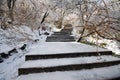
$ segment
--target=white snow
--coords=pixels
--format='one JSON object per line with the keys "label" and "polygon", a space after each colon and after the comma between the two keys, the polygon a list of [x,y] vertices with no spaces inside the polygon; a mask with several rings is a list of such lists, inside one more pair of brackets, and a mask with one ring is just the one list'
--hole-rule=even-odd
{"label": "white snow", "polygon": [[[49,80],[45,78],[51,77],[48,79],[51,80],[58,80],[63,78],[63,80],[64,80],[65,74],[67,74],[66,77],[66,79],[71,80],[71,79],[74,80],[86,79],[87,78],[83,77],[82,76],[87,75],[91,75],[91,77],[88,77],[92,80],[93,79],[101,79],[101,76],[103,76],[102,79],[107,77],[108,75],[109,79],[111,77],[117,77],[120,72],[119,73],[118,67],[120,67],[120,65],[113,67],[109,68],[111,69],[109,70],[108,68],[102,68],[102,70],[95,69],[91,70],[90,71],[89,69],[87,74],[87,70],[78,71],[62,72],[48,73],[38,74],[34,74],[23,76],[18,77],[18,69],[21,65],[25,63],[25,55],[46,54],[55,54],[64,53],[81,52],[92,52],[97,51],[97,49],[98,48],[94,46],[90,46],[83,44],[75,42],[45,42],[46,38],[46,36],[44,35],[38,36],[37,32],[33,32],[32,30],[25,26],[24,26],[19,29],[18,28],[14,28],[14,29],[6,31],[0,30],[0,41],[1,39],[0,46],[0,52],[6,52],[10,50],[15,47],[18,49],[21,46],[25,43],[29,44],[28,45],[27,51],[29,51],[30,52],[17,51],[19,52],[11,56],[7,59],[6,60],[5,58],[3,63],[0,63],[0,80],[16,80],[14,79],[21,80]],[[87,58],[88,57],[81,59],[83,58],[79,58],[73,59],[74,58],[66,59],[64,58],[63,60],[59,59],[54,59],[55,63],[50,60],[49,58],[49,61],[45,60],[37,60],[42,64],[34,64],[38,62],[36,61],[32,64],[31,65],[28,60],[28,64],[27,62],[26,67],[29,66],[54,66],[67,64],[80,63],[86,62],[87,63],[94,62],[98,61],[99,62],[105,61],[118,60],[118,58],[115,58],[110,56],[106,58],[105,55],[104,57],[103,55],[101,60],[97,60],[97,57]],[[24,37],[26,40],[26,35],[29,39],[36,40],[34,39],[39,39],[39,41],[37,43],[33,42],[32,43],[28,41],[24,41]],[[101,73],[97,73],[103,71],[104,69],[108,72],[104,72],[106,76],[105,76]],[[98,50],[101,51],[108,51],[110,50],[102,49],[104,48],[99,48]],[[109,73],[112,71],[109,71],[111,70],[117,73]],[[48,64],[48,62],[52,62],[52,64]],[[83,75],[81,76],[79,76],[77,74],[81,74]],[[93,75],[95,75],[100,75],[97,77]],[[13,35],[9,37],[10,34],[12,34]],[[25,79],[29,77],[31,79]],[[71,75],[74,74],[74,76]],[[22,38],[23,40],[20,39]],[[58,62],[60,61],[61,63]],[[93,74],[90,73],[92,72]],[[79,77],[74,77],[77,76]],[[33,75],[35,76],[32,76]]]}
{"label": "white snow", "polygon": [[[16,80],[14,79],[21,80],[52,80],[56,79],[58,80],[64,78],[64,75],[67,74],[66,77],[67,80],[80,80],[80,79],[84,80],[88,77],[82,77],[82,76],[87,75],[88,75],[92,76],[88,78],[92,79],[90,80],[95,79],[103,79],[107,77],[117,77],[120,72],[118,69],[120,66],[120,65],[114,67],[108,68],[103,68],[99,70],[99,69],[86,70],[78,71],[63,72],[46,73],[40,74],[33,74],[29,75],[21,76],[18,77],[18,67],[20,67],[24,62],[25,64],[24,55],[25,53],[28,54],[32,53],[33,55],[33,51],[36,55],[36,52],[41,54],[56,53],[69,52],[74,51],[72,52],[78,51],[82,51],[80,52],[87,51],[96,51],[96,47],[92,46],[89,46],[82,44],[74,42],[57,42],[59,43],[53,42],[37,42],[39,43],[30,44],[28,48],[29,53],[25,52],[23,52],[19,51],[19,53],[12,56],[6,60],[2,63],[0,65],[0,80]],[[73,58],[66,60],[68,59],[59,60],[61,59],[53,59],[55,60],[55,63],[51,63],[53,64],[52,65],[60,65],[67,63],[65,64],[71,64],[75,62],[75,63],[86,62],[98,61],[97,58],[92,57],[91,59],[84,58],[85,60],[84,62],[82,58],[72,59]],[[42,64],[35,64],[37,61],[35,63],[29,64],[29,61],[27,65],[36,66],[51,66],[51,65],[49,62],[49,64],[45,64],[46,62],[48,63],[47,60],[43,60],[39,62]],[[118,60],[118,58],[115,58],[110,56],[108,57],[101,57],[103,58],[99,61],[103,61],[108,60],[108,61],[113,60]],[[102,48],[98,49],[102,51],[106,51],[106,49],[100,49]],[[104,71],[104,74],[98,72],[101,72]],[[51,60],[48,61],[51,62],[53,61]],[[93,75],[98,75],[100,76],[95,76]],[[58,63],[59,61],[62,63]],[[71,75],[74,74],[74,76]],[[58,64],[54,64],[56,63],[57,63]],[[114,71],[115,73],[112,72]],[[79,77],[74,77],[77,76]],[[91,73],[92,71],[92,75]],[[106,71],[108,72],[105,72]],[[49,77],[51,78],[48,78]]]}
{"label": "white snow", "polygon": [[[46,42],[42,43],[38,43],[30,47],[31,52],[27,54],[30,54],[28,55],[42,54],[50,54],[65,53],[80,52],[96,52],[97,51],[97,47],[93,46],[86,45],[81,43],[73,42]],[[98,48],[99,51],[109,51],[109,50],[101,48]]]}
{"label": "white snow", "polygon": [[[6,60],[5,58],[3,63],[0,63],[0,80],[42,80],[102,80],[108,78],[119,77],[120,75],[120,65],[113,66],[104,68],[93,69],[89,70],[71,71],[61,72],[45,73],[37,74],[31,74],[22,76],[18,76],[18,67],[19,67],[25,62],[24,57],[26,53],[26,55],[44,54],[54,54],[59,53],[78,52],[82,52],[97,51],[97,49],[98,48],[94,46],[90,46],[79,43],[74,42],[68,43],[69,42],[64,43],[60,42],[54,43],[56,42],[50,42],[52,43],[45,42],[46,38],[46,36],[44,35],[39,36],[38,33],[38,31],[33,31],[27,26],[22,26],[16,27],[18,26],[13,26],[13,28],[5,30],[0,29],[0,53],[4,52],[6,53],[10,50],[16,47],[17,49],[23,45],[24,44],[29,42],[28,48],[29,54],[28,52],[18,51],[19,52],[11,56],[7,59]],[[72,59],[62,59],[64,60],[58,59],[54,59],[55,61],[55,63],[50,64],[44,64],[48,62],[49,61],[45,60],[38,61],[40,60],[37,61],[41,63],[41,64],[36,65],[37,62],[32,63],[34,64],[29,64],[29,61],[28,64],[26,66],[30,65],[35,66],[51,66],[76,63],[81,63],[85,62],[80,58],[74,59],[70,58]],[[117,41],[105,40],[98,41],[103,43],[103,42],[107,43],[107,44],[106,48],[110,49],[108,50],[100,48],[98,50],[101,51],[107,51],[111,50],[117,54],[119,54],[120,56],[120,43],[115,42]],[[55,26],[53,22],[58,18],[60,13],[58,8],[56,10],[50,19],[52,20],[50,24],[47,25],[50,27],[54,27],[50,30],[53,31],[59,31],[62,29],[59,29],[55,28]],[[65,16],[66,20],[73,23],[73,26],[75,26],[79,25],[79,21],[73,18],[77,18],[77,15],[73,14],[69,14],[71,15]],[[37,2],[34,3],[40,4],[40,2],[44,3],[46,6],[46,3],[49,4],[53,5],[54,3],[51,2],[51,0],[33,0]],[[118,58],[116,58],[109,56],[107,58],[104,56],[103,55],[101,60],[99,60],[99,61],[114,60],[118,60]],[[97,57],[92,57],[92,59],[85,57],[87,58],[84,58],[86,63],[87,62],[98,61],[97,59]],[[38,5],[36,8],[38,7],[40,12],[40,13],[45,11],[46,9]],[[32,41],[36,40],[34,39],[39,39],[39,43],[31,42]],[[71,10],[67,12],[73,12],[79,13],[75,10],[71,9]],[[60,0],[55,0],[53,1],[59,2],[58,4],[60,5]],[[25,1],[31,4],[29,0],[23,0]],[[74,0],[66,0],[70,2]],[[39,9],[43,8],[43,11]],[[43,32],[41,31],[42,35],[44,32],[43,30]],[[50,63],[52,60],[49,60]],[[52,14],[51,12],[53,11],[49,12]],[[58,62],[61,61],[61,63]],[[104,0],[107,1],[109,0]]]}
{"label": "white snow", "polygon": [[27,52],[23,52],[19,51],[19,53],[15,54],[14,55],[9,57],[8,59],[4,60],[4,62],[2,63],[0,63],[0,80],[13,80],[14,77],[15,79],[18,75],[17,71],[19,67],[20,66],[22,66],[20,65],[24,63],[22,62],[26,61],[24,59],[24,55],[23,57],[24,53],[25,53]]}
{"label": "white snow", "polygon": [[[120,42],[113,40],[103,39],[99,39],[98,41],[99,44],[104,43],[107,45],[103,47],[107,48],[106,49],[110,50],[115,53],[115,54],[120,55]],[[96,42],[95,38],[89,37],[87,37],[87,41],[89,41],[93,43],[97,43],[97,40]]]}
{"label": "white snow", "polygon": [[55,27],[52,27],[52,31],[55,32],[60,32],[62,30]]}
{"label": "white snow", "polygon": [[[91,51],[95,51],[98,49],[94,46],[88,46],[84,44],[73,42],[44,42],[44,40],[46,36],[42,35],[41,38],[42,38],[41,41],[43,38],[43,42],[40,41],[40,42],[35,43],[31,45],[30,43],[29,46],[27,50],[29,51],[29,53],[25,52],[18,51],[20,52],[16,54],[5,60],[4,61],[4,62],[0,64],[0,80],[13,80],[17,78],[18,74],[17,69],[18,71],[18,67],[20,67],[24,62],[25,64],[24,55],[24,54],[28,55],[29,54],[49,54],[62,53],[66,52],[64,53],[73,52],[78,52],[78,51],[82,52],[86,51],[84,52]],[[96,61],[98,61],[97,58],[92,57],[91,59],[84,58],[85,60],[84,62],[82,58],[72,59],[72,57],[70,61],[70,59],[66,60],[68,59],[59,60],[61,59],[55,59],[55,63],[58,63],[56,64],[53,63],[52,65],[54,65],[54,66],[58,64],[59,65],[65,64],[66,61],[66,64],[71,64],[75,62],[76,63],[91,62],[95,60]],[[113,60],[117,60],[119,59],[109,56],[108,58],[102,57],[103,58],[99,61],[103,61],[108,60],[108,61]],[[38,64],[39,67],[39,65],[44,66],[51,66],[51,64],[45,64],[43,63],[48,61],[47,60],[43,60],[39,62],[42,64]],[[100,51],[108,51],[105,49],[99,48]],[[31,65],[36,66],[37,66],[37,64],[35,64],[36,62],[32,64]],[[49,60],[49,62],[52,62],[52,60]],[[25,80],[29,80],[31,79],[26,79],[25,77]],[[30,65],[29,62],[28,61],[28,65]],[[61,74],[58,76],[62,76]],[[60,61],[61,63],[58,62]]]}
{"label": "white snow", "polygon": [[[27,50],[29,47],[30,46],[33,44],[35,44],[34,40],[36,39],[40,39],[38,40],[42,43],[43,42],[45,42],[46,38],[46,36],[44,35],[39,36],[37,31],[32,31],[29,27],[25,26],[16,27],[14,25],[12,29],[10,29],[4,30],[0,29],[0,53],[5,52],[7,55],[8,51],[9,51],[13,49],[14,48],[16,48],[18,51],[18,53],[13,53],[12,56],[8,57],[10,58],[4,59],[3,58],[4,62],[0,63],[0,80],[11,80],[15,79],[18,75],[17,70],[18,72],[18,69],[21,65],[22,64],[25,62],[25,57],[24,57],[27,52],[28,54],[28,50]],[[22,44],[27,44],[27,48],[28,47],[25,51],[21,51],[19,48],[22,46],[24,45]]]}
{"label": "white snow", "polygon": [[104,80],[113,78],[118,77],[120,76],[119,73],[120,75],[120,65],[118,65],[114,66],[101,68],[96,68],[88,70],[73,71],[58,72],[44,73],[35,74],[31,74],[19,76],[16,80]]}
{"label": "white snow", "polygon": [[[79,64],[91,63],[100,62],[113,61],[120,60],[120,58],[115,57],[111,56],[100,56],[102,57],[98,56],[99,57],[92,56],[94,57],[84,57],[70,58],[55,59],[40,60],[31,60],[24,63],[20,68],[27,68],[32,67],[30,68],[44,67],[51,67],[55,66],[64,65]],[[101,58],[100,60],[98,59]]]}
{"label": "white snow", "polygon": [[34,33],[29,27],[25,26],[18,27],[14,26],[12,27],[14,28],[5,30],[0,29],[0,53],[5,52],[7,53],[8,51],[12,50],[12,49],[17,47],[17,48],[21,46],[29,41],[35,40],[33,39],[36,37],[37,37],[35,33],[34,35]]}

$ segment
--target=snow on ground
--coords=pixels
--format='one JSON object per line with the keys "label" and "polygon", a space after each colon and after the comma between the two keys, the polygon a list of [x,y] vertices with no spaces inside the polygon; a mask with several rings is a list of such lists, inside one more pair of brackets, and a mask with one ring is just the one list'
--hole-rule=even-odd
{"label": "snow on ground", "polygon": [[24,59],[24,55],[23,57],[24,53],[27,53],[25,52],[19,52],[21,53],[14,54],[14,55],[9,57],[8,59],[4,60],[4,62],[2,63],[0,63],[0,80],[12,80],[13,76],[14,78],[17,77],[18,72],[17,74],[18,67],[25,61]]}
{"label": "snow on ground", "polygon": [[30,42],[34,42],[34,40],[39,39],[40,42],[45,42],[47,36],[43,34],[46,32],[50,33],[51,35],[52,33],[52,32],[44,30],[44,31],[40,29],[40,34],[42,34],[40,37],[37,30],[35,30],[33,31],[30,27],[26,26],[22,26],[18,27],[14,26],[12,27],[14,28],[5,30],[0,29],[0,53],[5,52],[7,52],[13,49],[14,48],[19,48],[24,44],[26,44]]}
{"label": "snow on ground", "polygon": [[[105,69],[107,68],[102,68],[102,70],[95,69],[91,70],[74,71],[62,73],[62,72],[47,73],[39,74],[34,74],[23,76],[18,77],[18,69],[25,61],[25,57],[24,56],[28,54],[49,54],[53,53],[53,54],[57,53],[72,52],[76,52],[81,51],[79,52],[90,51],[97,51],[97,48],[98,47],[92,46],[86,46],[86,45],[74,42],[64,42],[66,43],[60,42],[56,42],[58,43],[53,42],[47,43],[49,42],[45,42],[46,38],[46,36],[44,35],[38,36],[37,32],[33,32],[32,30],[27,27],[23,27],[19,29],[7,30],[6,31],[0,30],[0,52],[6,52],[13,48],[17,46],[17,47],[23,45],[21,44],[27,43],[28,45],[27,51],[20,51],[19,49],[18,53],[15,54],[11,56],[7,59],[6,60],[5,58],[3,63],[0,63],[0,80],[14,80],[18,78],[18,80],[48,80],[49,77],[49,80],[57,80],[61,79],[73,80],[80,80],[86,79],[85,75],[89,75],[92,77],[88,77],[92,80],[92,79],[96,79],[102,77],[103,80],[106,77],[110,77],[115,76],[117,77],[120,72],[119,69],[120,69],[120,65],[112,67]],[[29,39],[36,40],[34,39],[39,39],[39,41],[35,43],[35,42],[24,41],[24,37],[26,40],[26,35]],[[105,49],[99,48],[98,50],[103,51],[107,50]],[[97,75],[102,74],[98,77],[94,76]],[[112,72],[110,71],[108,70],[112,70]],[[103,73],[102,71],[104,71],[104,75]],[[29,79],[25,79],[28,78],[29,76]],[[92,70],[92,75],[91,73]],[[97,73],[100,72],[102,73]],[[113,76],[108,76],[111,75]],[[18,31],[19,30],[21,31]],[[25,34],[22,34],[23,33]],[[54,76],[56,77],[53,77]]]}
{"label": "snow on ground", "polygon": [[[85,40],[91,43],[96,44],[98,43],[99,47],[101,43],[102,44],[106,44],[103,46],[101,46],[107,49],[112,51],[113,52],[117,55],[120,55],[120,42],[114,40],[104,39],[99,39],[97,43],[97,39],[92,37],[93,36],[88,36],[90,37],[86,37]],[[79,28],[74,28],[72,32],[73,36],[74,34],[77,39],[80,37],[80,34],[78,34],[79,30],[81,30],[81,28],[77,27]]]}
{"label": "snow on ground", "polygon": [[[40,36],[38,35],[38,31],[32,31],[31,28],[30,28],[26,26],[16,27],[14,25],[12,29],[10,29],[4,30],[0,29],[0,53],[4,52],[5,53],[7,54],[8,52],[9,51],[13,49],[14,48],[16,48],[18,52],[19,53],[13,53],[12,56],[8,56],[10,57],[6,59],[2,59],[5,60],[1,63],[0,64],[0,80],[13,80],[14,77],[15,79],[18,75],[17,71],[19,66],[25,62],[25,57],[24,57],[26,53],[30,52],[27,50],[29,47],[30,46],[33,44],[35,44],[34,40],[37,39],[39,39],[38,43],[39,42],[45,42],[46,38],[46,35],[43,35],[43,34],[45,31],[43,32],[42,30],[41,33],[42,35]],[[27,46],[26,50],[23,51],[19,49],[22,45],[23,47],[23,44],[27,44]],[[1,55],[0,57],[1,59]]]}
{"label": "snow on ground", "polygon": [[[76,52],[96,52],[97,51],[97,47],[93,46],[91,46],[79,43],[75,42],[46,42],[42,43],[39,43],[34,45],[30,47],[31,52],[27,54],[30,54],[28,55],[42,54],[51,54],[62,53],[66,53],[71,52],[69,53]],[[107,50],[102,48],[98,48],[99,51],[109,51]]]}
{"label": "snow on ground", "polygon": [[[61,52],[59,53],[68,52],[74,51],[72,52],[79,51],[83,51],[81,52],[86,51],[92,51],[92,50],[96,51],[96,47],[92,46],[94,47],[90,46],[86,46],[86,45],[74,42],[64,42],[66,43],[60,42],[56,43],[52,42],[48,43],[50,42],[44,42],[40,41],[42,42],[38,42],[33,44],[29,44],[28,47],[27,51],[28,51],[30,52],[25,52],[19,51],[19,53],[15,54],[12,56],[11,56],[2,63],[0,65],[0,80],[13,80],[17,78],[18,74],[17,69],[18,71],[18,67],[19,67],[25,62],[24,57],[25,54],[36,53],[46,54],[51,53],[56,53]],[[45,41],[44,40],[46,36],[43,35],[42,37],[43,41]],[[101,49],[100,47],[100,50],[104,50],[103,51],[107,49]],[[27,80],[31,80],[29,79],[24,79]]]}
{"label": "snow on ground", "polygon": [[[20,46],[21,44],[21,47],[24,43],[28,42],[28,37],[30,39],[34,39],[35,35],[34,37],[34,34],[32,34],[33,33],[31,29],[30,28],[26,26],[22,26],[18,28],[14,26],[12,29],[10,29],[4,30],[0,29],[0,53],[5,52],[7,52],[11,50],[16,47]],[[30,34],[31,32],[31,35]]]}
{"label": "snow on ground", "polygon": [[115,66],[100,68],[96,68],[88,70],[73,71],[58,72],[57,70],[57,72],[45,73],[31,74],[19,76],[16,80],[106,80],[106,78],[109,79],[113,78],[118,77],[120,76],[119,73],[120,75],[120,65]]}
{"label": "snow on ground", "polygon": [[[103,39],[99,39],[98,42],[99,44],[103,44],[102,43],[107,45],[103,47],[107,48],[106,49],[110,50],[115,53],[115,54],[120,55],[120,42],[113,40]],[[88,36],[87,41],[89,41],[93,43],[97,43],[97,42],[94,38],[90,37],[89,38]]]}

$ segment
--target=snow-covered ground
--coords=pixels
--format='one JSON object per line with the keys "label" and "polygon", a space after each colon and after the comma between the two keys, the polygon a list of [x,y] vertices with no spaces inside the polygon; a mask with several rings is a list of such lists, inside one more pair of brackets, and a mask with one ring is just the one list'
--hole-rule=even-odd
{"label": "snow-covered ground", "polygon": [[[28,45],[26,50],[24,51],[20,50],[17,48],[18,51],[19,52],[14,54],[7,59],[6,60],[5,58],[3,63],[0,63],[0,80],[35,80],[57,80],[61,79],[66,80],[86,80],[86,79],[88,80],[88,77],[89,77],[90,80],[97,79],[97,80],[106,78],[107,77],[111,78],[112,77],[118,77],[120,73],[120,65],[105,68],[97,69],[88,70],[76,71],[72,71],[63,73],[63,72],[44,73],[38,74],[31,74],[23,76],[18,76],[18,69],[24,62],[25,64],[25,55],[30,54],[41,54],[62,53],[67,52],[65,53],[72,52],[82,52],[87,51],[85,52],[92,51],[97,51],[97,47],[93,46],[89,46],[82,44],[74,42],[64,42],[66,43],[60,42],[57,43],[53,42],[45,42],[46,38],[46,36],[44,35],[38,36],[36,32],[32,32],[28,27],[21,27],[20,29],[16,29],[10,30],[5,31],[1,30],[0,35],[2,35],[0,38],[0,52],[6,52],[13,48],[17,46],[18,47],[24,44],[25,43]],[[99,48],[98,50],[102,51],[106,51],[106,49]],[[26,40],[26,36],[28,36],[28,41],[24,41],[25,38]],[[38,42],[34,42],[35,39],[39,39],[39,41]],[[109,57],[108,60],[113,59],[112,57]],[[21,37],[23,41],[20,41]],[[29,41],[29,39],[30,39],[32,40]],[[89,76],[87,77],[86,77],[86,75]],[[96,57],[95,60],[97,60]],[[16,31],[19,30],[21,31]],[[9,35],[12,34],[11,36]],[[63,60],[62,62],[64,62]],[[66,62],[66,59],[65,60]]]}
{"label": "snow-covered ground", "polygon": [[[29,52],[29,46],[30,46],[36,42],[33,40],[39,39],[39,42],[45,42],[47,36],[45,35],[38,36],[40,35],[38,35],[38,31],[32,31],[31,28],[27,27],[29,26],[25,26],[17,27],[13,26],[13,28],[11,29],[4,30],[0,29],[0,53],[3,53],[8,54],[9,51],[15,48],[16,48],[17,52],[18,53],[13,53],[12,55],[5,59],[6,58],[1,58],[1,57],[0,55],[0,59],[3,59],[3,61],[4,62],[0,63],[0,80],[13,80],[13,78],[14,78],[18,75],[17,71],[19,66],[25,62],[24,58],[25,54]],[[20,50],[19,48],[22,46],[24,45],[22,44],[27,44],[27,46],[25,50]],[[41,35],[42,34],[46,31],[41,31]]]}
{"label": "snow-covered ground", "polygon": [[[13,55],[6,59],[5,58],[3,63],[0,63],[0,80],[16,80],[14,79],[21,80],[58,80],[60,79],[65,80],[97,80],[101,79],[102,80],[106,78],[107,77],[115,77],[120,76],[117,74],[120,74],[120,65],[116,66],[109,67],[105,68],[88,70],[76,71],[64,72],[66,73],[60,72],[47,73],[37,74],[33,74],[22,76],[18,76],[18,67],[19,67],[25,62],[24,58],[25,60],[24,56],[28,54],[49,54],[53,53],[55,54],[57,52],[62,53],[67,52],[65,53],[72,52],[76,52],[80,51],[82,52],[93,51],[97,51],[97,47],[93,46],[87,46],[83,44],[77,43],[55,43],[45,43],[46,37],[45,35],[38,36],[38,31],[32,31],[29,27],[25,26],[21,26],[19,27],[13,26],[13,28],[12,29],[4,30],[0,29],[0,53],[4,52],[7,53],[11,50],[15,48],[18,50],[18,53],[13,54]],[[107,43],[107,44],[106,48],[120,55],[120,43],[111,40],[107,40],[103,39],[105,40],[100,40],[99,43]],[[76,14],[71,14],[66,17],[66,21],[67,19],[74,23],[73,26],[77,26],[79,22],[73,19],[78,16],[74,15]],[[51,16],[53,16],[49,18],[55,20],[60,16],[56,17],[57,13],[61,13],[60,12],[56,10]],[[28,44],[27,49],[26,51],[22,51],[18,49],[24,44]],[[51,2],[51,6],[53,3],[50,1],[52,0],[39,0],[42,2],[46,3],[45,1],[47,1],[47,3],[49,3]],[[60,29],[55,29],[55,26],[52,31],[60,31]],[[52,27],[56,25],[49,25],[53,22],[49,22],[51,23],[46,26]],[[60,6],[60,0],[54,0],[52,1],[57,1]],[[37,39],[39,39],[39,41],[37,43],[33,41]],[[69,2],[74,1],[76,0],[67,0]],[[76,12],[75,10],[71,9],[69,12],[71,11]],[[103,49],[99,48],[98,50],[105,50],[107,49]],[[45,12],[46,9],[43,8],[43,12]],[[93,39],[88,39],[90,42],[90,40],[93,41]],[[44,31],[40,33],[43,34],[44,32]],[[36,1],[40,1],[38,0],[33,0]],[[85,75],[89,75],[88,77]],[[107,0],[106,0],[104,1],[109,1]],[[37,2],[38,4],[40,3],[38,2]],[[41,8],[39,7],[38,7],[36,8]],[[111,59],[111,57],[108,58]],[[40,11],[42,12],[41,9]],[[27,0],[23,0],[25,1]],[[64,62],[63,60],[62,62]],[[72,20],[74,21],[71,21]],[[66,62],[66,59],[65,60]],[[89,76],[89,79],[88,78]]]}
{"label": "snow-covered ground", "polygon": [[[95,37],[89,36],[84,39],[89,42],[94,44],[98,44],[98,46],[101,46],[101,44],[106,44],[101,47],[103,47],[111,51],[117,55],[120,55],[120,42],[119,42],[115,40],[103,39],[104,38],[98,39],[98,42],[97,39]],[[74,28],[72,34],[75,35],[76,38],[78,39],[80,37],[80,33],[79,35],[78,33],[80,29],[81,28]]]}
{"label": "snow-covered ground", "polygon": [[98,47],[98,50],[96,46],[91,46],[79,43],[75,42],[43,42],[45,43],[40,43],[36,45],[37,44],[32,45],[30,48],[31,52],[27,54],[29,54],[29,55],[44,54],[50,54],[63,53],[78,52],[96,52],[97,50],[100,51],[109,51],[107,49],[99,48]]}
{"label": "snow-covered ground", "polygon": [[[58,52],[58,51],[63,50],[62,52],[65,51],[69,50],[69,52],[72,51],[76,51],[74,50],[78,51],[79,50],[80,52],[80,48],[76,49],[73,49],[79,47],[78,45],[81,45],[83,48],[82,52],[83,51],[89,50],[88,51],[92,50],[96,50],[96,47],[86,46],[86,45],[73,42],[65,43],[61,42],[63,43],[58,42],[60,43],[53,43],[49,42],[51,43],[43,42],[36,42],[38,43],[34,43],[34,44],[29,46],[27,50],[30,52],[24,52],[18,51],[20,52],[10,57],[2,63],[0,65],[0,80],[16,80],[14,79],[21,80],[49,80],[47,79],[52,80],[58,79],[57,80],[61,79],[60,80],[66,76],[63,75],[67,74],[66,77],[67,80],[85,80],[89,77],[91,79],[89,80],[96,79],[103,79],[107,77],[109,77],[109,78],[113,76],[116,77],[120,75],[118,75],[120,72],[120,65],[107,68],[101,68],[100,70],[98,69],[87,70],[77,71],[72,71],[63,73],[61,72],[46,73],[38,74],[34,74],[22,76],[18,76],[18,67],[19,67],[25,62],[24,58],[25,54],[29,54],[34,52],[35,51],[40,52],[38,51],[43,51],[45,52],[41,54],[48,53],[50,50],[52,54],[52,49],[54,52],[54,50]],[[110,56],[107,60],[116,60],[116,57],[115,59]],[[104,59],[106,57],[103,57],[103,61]],[[86,74],[88,77],[85,77]],[[106,49],[102,49],[100,50],[104,50]],[[74,61],[72,62],[76,62],[76,63],[78,62]],[[102,71],[104,71],[104,74],[103,73]],[[94,59],[97,60],[97,58]],[[89,59],[88,62],[90,62]],[[42,64],[44,62],[43,60]],[[107,75],[103,75],[105,74],[107,74]],[[96,74],[97,76],[97,77],[95,76]],[[48,50],[45,49],[47,48]],[[60,61],[63,62],[65,61]],[[112,70],[113,72],[110,71]],[[114,72],[115,74],[112,73]],[[57,59],[56,61],[58,61]],[[68,62],[70,62],[69,60]],[[65,60],[66,62],[66,59]],[[112,76],[109,76],[110,75]]]}
{"label": "snow-covered ground", "polygon": [[22,52],[18,53],[14,55],[9,57],[8,59],[4,60],[4,62],[2,63],[0,63],[0,80],[13,80],[14,77],[15,79],[18,75],[17,71],[19,67],[22,63],[24,63],[25,60],[23,59],[25,59],[24,56],[24,54],[27,52]]}
{"label": "snow-covered ground", "polygon": [[[98,42],[99,45],[103,43],[103,44],[107,44],[104,46],[103,47],[105,48],[112,51],[113,52],[117,55],[120,55],[120,42],[113,40],[103,39],[99,39]],[[88,36],[87,41],[94,43],[97,43],[97,40],[95,38],[89,37]]]}

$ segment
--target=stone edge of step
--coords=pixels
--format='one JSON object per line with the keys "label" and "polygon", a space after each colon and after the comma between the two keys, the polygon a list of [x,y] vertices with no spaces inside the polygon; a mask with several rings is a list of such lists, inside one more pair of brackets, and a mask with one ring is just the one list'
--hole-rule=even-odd
{"label": "stone edge of step", "polygon": [[33,73],[49,72],[60,71],[69,71],[76,70],[89,69],[95,68],[106,67],[120,64],[120,60],[114,60],[114,61],[100,62],[91,63],[79,64],[65,65],[59,66],[45,67],[38,67],[24,68],[19,68],[18,71],[19,75]]}

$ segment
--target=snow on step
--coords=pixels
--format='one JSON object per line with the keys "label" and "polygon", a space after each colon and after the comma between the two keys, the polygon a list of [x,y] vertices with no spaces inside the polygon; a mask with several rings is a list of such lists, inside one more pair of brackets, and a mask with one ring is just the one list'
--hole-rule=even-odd
{"label": "snow on step", "polygon": [[[40,43],[36,45],[34,45],[30,48],[31,52],[27,54],[30,55],[45,54],[57,54],[61,53],[62,54],[67,53],[78,52],[82,52],[80,53],[85,52],[96,52],[97,51],[97,47],[93,46],[86,45],[81,43],[73,42],[47,42],[43,43]],[[98,51],[109,51],[109,50],[101,48],[98,48]]]}
{"label": "snow on step", "polygon": [[28,61],[24,63],[21,67],[22,68],[24,68],[35,67],[33,68],[38,67],[47,67],[58,66],[61,65],[59,66],[64,65],[79,64],[91,63],[100,62],[104,62],[111,61],[120,60],[120,58],[115,57],[111,56],[101,56],[101,59],[99,60],[100,57],[99,56],[97,57],[92,56],[94,57],[83,57],[73,58],[69,58],[55,59],[40,60],[38,60]]}
{"label": "snow on step", "polygon": [[[86,57],[90,56],[88,57],[93,56],[98,56],[98,53],[96,52],[82,52],[84,53],[78,52],[74,52],[72,53],[68,53],[60,54],[62,53],[56,54],[46,54],[42,55],[44,54],[32,55],[26,55],[25,58],[26,61],[31,60],[45,59],[49,59],[60,58],[68,58],[73,57],[71,58],[80,57]],[[112,51],[99,51],[99,54],[102,55],[113,55]]]}
{"label": "snow on step", "polygon": [[[117,80],[115,79],[119,80],[120,79],[120,65],[116,65],[114,66],[107,67],[101,68],[96,68],[88,70],[84,70],[72,71],[56,72],[44,73],[39,73],[33,74],[23,75],[19,76],[16,80],[110,80],[108,79],[113,80],[111,79]],[[117,79],[118,77],[119,79]]]}

